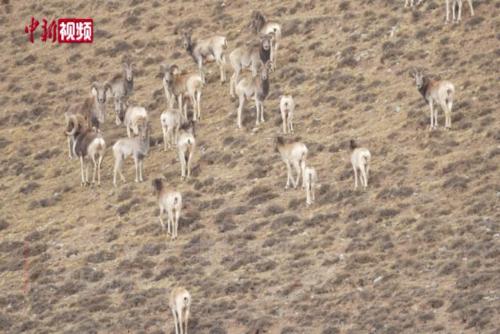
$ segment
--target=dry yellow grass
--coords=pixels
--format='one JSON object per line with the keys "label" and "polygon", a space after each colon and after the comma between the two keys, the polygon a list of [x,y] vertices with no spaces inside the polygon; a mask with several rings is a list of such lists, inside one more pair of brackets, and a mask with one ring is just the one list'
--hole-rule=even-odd
{"label": "dry yellow grass", "polygon": [[[184,285],[193,297],[190,333],[493,333],[500,328],[499,161],[499,93],[498,2],[487,0],[478,2],[474,19],[465,9],[461,25],[444,25],[444,3],[430,0],[414,11],[403,9],[403,1],[227,1],[224,9],[215,1],[1,1],[0,53],[0,197],[0,333],[173,333],[173,322],[166,297],[173,286]],[[228,98],[228,85],[219,85],[217,67],[212,64],[202,99],[202,121],[197,128],[198,147],[191,181],[180,182],[180,166],[173,151],[163,152],[159,116],[166,106],[160,79],[159,63],[179,64],[183,69],[196,69],[173,31],[191,24],[195,37],[218,33],[227,35],[230,51],[248,36],[243,30],[254,8],[284,25],[277,71],[271,74],[271,93],[265,103],[266,124],[255,130],[253,102],[247,104],[243,130],[236,130],[236,103]],[[63,107],[88,95],[91,81],[109,79],[120,71],[121,58],[128,54],[136,64],[134,100],[151,111],[154,144],[145,163],[146,183],[133,183],[133,162],[125,163],[127,184],[112,189],[112,150],[104,158],[102,187],[80,188],[79,162],[68,160],[63,130]],[[272,147],[272,138],[281,131],[278,96],[283,93],[292,93],[296,101],[295,132],[309,146],[309,163],[317,169],[321,185],[315,206],[307,208],[303,191],[283,189],[287,171]],[[407,74],[409,68],[417,66],[454,83],[457,91],[451,131],[428,132],[428,109]],[[95,43],[88,45],[30,44],[22,30],[30,18],[91,17],[95,20]],[[164,175],[169,185],[182,191],[185,204],[177,241],[171,242],[160,228],[151,180]],[[354,192],[347,141],[354,137],[372,152],[372,173],[368,190]],[[103,133],[109,147],[126,132],[124,128],[115,126],[111,100]],[[29,292],[23,291],[25,274],[29,276]],[[398,28],[393,39],[388,34],[395,24]],[[444,125],[444,114],[439,111],[439,123]],[[30,256],[23,256],[27,244]]]}

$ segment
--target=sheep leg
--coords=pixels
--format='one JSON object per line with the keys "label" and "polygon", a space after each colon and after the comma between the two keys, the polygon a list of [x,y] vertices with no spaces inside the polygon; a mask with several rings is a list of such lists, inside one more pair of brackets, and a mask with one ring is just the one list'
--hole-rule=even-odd
{"label": "sheep leg", "polygon": [[85,164],[85,183],[86,185],[89,184],[89,165],[87,164]]}
{"label": "sheep leg", "polygon": [[367,185],[367,180],[366,171],[366,167],[365,165],[360,168],[360,172],[361,182],[364,188],[366,189]]}
{"label": "sheep leg", "polygon": [[236,88],[237,81],[239,77],[240,70],[241,69],[237,68],[232,75],[230,81],[230,95],[232,99],[236,98],[235,88]]}
{"label": "sheep leg", "polygon": [[144,161],[145,160],[141,159],[139,161],[139,178],[140,182],[143,182],[144,181],[143,177],[144,167]]}
{"label": "sheep leg", "polygon": [[286,111],[281,111],[282,123],[283,129],[283,133],[286,134],[287,134],[287,122]]}
{"label": "sheep leg", "polygon": [[259,120],[260,106],[260,102],[257,97],[257,94],[255,94],[254,101],[255,99],[256,115],[256,126],[260,125],[259,124]]}
{"label": "sheep leg", "polygon": [[315,187],[315,182],[314,182],[310,184],[310,190],[312,197],[312,202],[315,202],[315,191],[314,187],[315,189],[314,185]]}
{"label": "sheep leg", "polygon": [[245,99],[245,98],[243,94],[242,93],[239,97],[239,105],[237,111],[237,127],[240,128],[242,127],[242,119],[241,121],[243,107]]}
{"label": "sheep leg", "polygon": [[92,180],[92,184],[96,183],[95,182],[95,180],[97,169],[97,162],[94,155],[92,156],[91,157],[93,164],[93,169]]}
{"label": "sheep leg", "polygon": [[131,138],[131,130],[129,125],[127,125],[126,128],[128,138]]}
{"label": "sheep leg", "polygon": [[457,21],[455,22],[459,22],[461,21],[462,7],[463,3],[462,1],[458,1],[458,10]]}
{"label": "sheep leg", "polygon": [[139,162],[137,157],[134,157],[135,173],[136,174],[135,181],[137,184],[139,181]]}
{"label": "sheep leg", "polygon": [[198,120],[202,119],[201,118],[201,104],[200,106],[201,98],[201,90],[198,90],[196,93],[196,103],[198,115]]}
{"label": "sheep leg", "polygon": [[163,136],[164,146],[164,151],[167,151],[167,139],[169,134],[168,131],[170,130],[165,128],[167,127],[163,126],[162,127]]}
{"label": "sheep leg", "polygon": [[188,326],[189,314],[189,310],[186,310],[184,317],[184,321],[185,327],[184,334],[187,334]]}
{"label": "sheep leg", "polygon": [[[168,216],[167,218],[168,220],[168,231],[169,235],[171,233],[174,240],[176,236],[175,231],[175,226],[173,218],[173,210],[172,208],[168,208],[167,212]],[[172,229],[171,228],[172,226]],[[171,232],[172,231],[172,234]]]}
{"label": "sheep leg", "polygon": [[[470,8],[471,16],[474,16],[474,12],[472,0],[468,0],[469,8]],[[451,111],[451,108],[450,109]]]}
{"label": "sheep leg", "polygon": [[175,221],[175,228],[176,238],[177,236],[178,224],[180,216],[180,212],[177,208],[175,211],[174,223]]}
{"label": "sheep leg", "polygon": [[446,0],[446,21],[444,22],[448,23],[449,21],[449,17],[450,5],[449,1],[451,0]]}
{"label": "sheep leg", "polygon": [[[287,180],[286,184],[285,189],[288,189],[290,184],[290,179],[292,182],[293,183],[293,179],[291,175],[291,166],[289,160],[285,161],[285,162],[287,169]],[[295,189],[295,184],[293,184],[293,186]]]}
{"label": "sheep leg", "polygon": [[306,205],[310,205],[312,203],[311,201],[311,197],[309,185],[307,185],[306,190]]}
{"label": "sheep leg", "polygon": [[263,124],[265,122],[264,115],[264,110],[263,101],[259,101],[260,107],[260,118],[262,119],[260,119]]}
{"label": "sheep leg", "polygon": [[203,58],[200,56],[198,60],[198,64],[200,76],[201,76],[203,83],[206,83],[205,76],[202,66],[203,64]]}
{"label": "sheep leg", "polygon": [[293,124],[293,115],[290,113],[288,113],[288,120],[287,118],[288,124],[289,132],[293,134],[294,133]]}
{"label": "sheep leg", "polygon": [[277,63],[277,59],[278,43],[279,45],[278,41],[276,41],[274,46],[274,50],[273,55],[271,59],[272,59],[271,66],[272,71],[276,71],[275,70]]}
{"label": "sheep leg", "polygon": [[98,160],[97,175],[97,185],[100,185],[101,176],[100,172],[101,168],[101,164],[103,159],[103,155],[100,155]]}
{"label": "sheep leg", "polygon": [[179,158],[181,166],[181,179],[184,179],[185,177],[186,172],[185,171],[186,167],[185,154],[182,150],[183,149],[179,149]]}
{"label": "sheep leg", "polygon": [[301,171],[300,169],[302,176],[302,186],[304,189],[305,185],[305,171],[306,165],[305,156],[301,161]]}
{"label": "sheep leg", "polygon": [[431,99],[429,103],[430,113],[430,118],[431,122],[429,130],[433,130],[435,128],[434,121],[434,116],[433,103]]}
{"label": "sheep leg", "polygon": [[370,167],[368,163],[365,164],[366,172],[365,176],[366,186],[368,185],[369,174],[369,171]]}
{"label": "sheep leg", "polygon": [[357,169],[354,165],[353,168],[354,172],[355,184],[354,189],[357,189],[358,185],[358,178]]}
{"label": "sheep leg", "polygon": [[448,122],[447,127],[450,128],[451,128],[451,115],[453,103],[451,100],[449,100],[447,106],[448,112],[447,116]]}
{"label": "sheep leg", "polygon": [[451,128],[451,113],[446,102],[443,102],[441,105],[442,108],[444,112],[445,116],[445,129],[447,130]]}
{"label": "sheep leg", "polygon": [[83,156],[80,156],[81,173],[81,186],[84,186],[85,184],[84,171],[84,167]]}
{"label": "sheep leg", "polygon": [[68,137],[68,146],[69,158],[72,159],[74,158],[74,155],[72,147],[72,138],[70,137]]}
{"label": "sheep leg", "polygon": [[160,203],[160,208],[159,217],[160,225],[163,231],[164,229],[165,231],[165,226],[164,222],[162,218],[163,212],[164,214],[164,209],[162,205]]}
{"label": "sheep leg", "polygon": [[297,174],[296,177],[295,181],[293,182],[294,184],[294,188],[295,188],[299,185],[300,181],[301,171],[300,163],[298,162],[293,162],[293,165]]}
{"label": "sheep leg", "polygon": [[187,162],[187,178],[190,178],[191,174],[191,164],[194,148],[191,148],[189,154]]}
{"label": "sheep leg", "polygon": [[178,322],[179,322],[176,311],[174,310],[172,310],[174,320],[175,332],[177,334],[179,334],[178,329]]}

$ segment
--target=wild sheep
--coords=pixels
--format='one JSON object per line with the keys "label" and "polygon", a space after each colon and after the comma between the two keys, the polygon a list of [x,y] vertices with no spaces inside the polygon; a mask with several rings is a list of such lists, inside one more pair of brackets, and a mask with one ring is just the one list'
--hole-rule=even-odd
{"label": "wild sheep", "polygon": [[122,169],[123,161],[130,156],[132,156],[134,160],[136,175],[135,182],[143,182],[143,169],[144,171],[143,161],[148,153],[150,142],[149,135],[150,137],[150,127],[148,123],[138,124],[139,128],[139,136],[131,138],[123,138],[118,140],[113,146],[113,152],[115,160],[113,179],[113,184],[116,188],[116,177],[119,172],[122,181],[125,182],[125,178],[122,173]]}
{"label": "wild sheep", "polygon": [[215,61],[220,69],[220,78],[222,84],[226,81],[225,64],[226,66],[225,52],[227,48],[227,41],[225,36],[212,36],[206,39],[194,40],[192,38],[192,30],[190,29],[182,32],[183,46],[193,59],[198,66],[200,73],[205,83],[205,78],[202,67],[204,63]]}
{"label": "wild sheep", "polygon": [[195,135],[195,122],[191,121],[181,125],[177,141],[177,144],[179,159],[181,166],[181,179],[189,178],[191,174],[191,167],[192,159],[196,145]]}
{"label": "wild sheep", "polygon": [[[287,169],[287,180],[286,184],[285,189],[289,189],[290,181],[295,189],[298,185],[302,174],[302,186],[305,187],[304,178],[304,173],[306,161],[307,156],[308,152],[306,145],[300,142],[289,140],[285,140],[282,136],[277,136],[275,142],[275,151],[279,153],[283,161],[286,165]],[[292,170],[292,164],[296,171],[297,175],[295,180],[293,179]]]}
{"label": "wild sheep", "polygon": [[305,187],[306,193],[306,203],[308,206],[312,204],[315,200],[315,189],[317,181],[317,174],[316,170],[312,167],[306,167],[304,170]]}
{"label": "wild sheep", "polygon": [[[461,21],[462,5],[462,0],[451,0],[451,6],[453,22],[457,23]],[[450,22],[449,21],[450,4],[450,0],[446,0],[446,23]],[[468,0],[469,8],[470,8],[471,16],[474,16],[474,12],[472,0]]]}
{"label": "wild sheep", "polygon": [[425,0],[405,0],[405,7],[411,7],[418,6]]}
{"label": "wild sheep", "polygon": [[293,119],[295,107],[295,103],[293,98],[292,95],[282,95],[280,99],[280,108],[283,125],[283,134],[287,134],[288,132],[293,134],[294,133],[293,124]]}
{"label": "wild sheep", "polygon": [[[125,102],[119,102],[120,106],[120,108],[117,113],[116,122],[117,125],[124,124],[126,128],[128,137],[131,138],[131,131],[134,135],[138,135],[139,131],[139,127],[141,124],[143,125],[148,122],[148,114],[147,110],[143,107],[139,106],[130,106]],[[119,101],[122,99],[119,97]],[[116,105],[115,110],[116,112]]]}
{"label": "wild sheep", "polygon": [[189,97],[193,107],[193,120],[199,120],[201,116],[201,109],[200,104],[203,85],[203,79],[201,75],[197,73],[181,73],[177,65],[167,66],[169,65],[161,65],[164,72],[163,83],[166,96],[169,107],[173,107],[174,101],[174,97],[178,102],[178,108],[184,111],[184,118],[187,119],[187,106],[183,104],[183,98],[186,93]]}
{"label": "wild sheep", "polygon": [[[105,119],[105,107],[107,95],[111,90],[111,86],[108,84],[103,84],[95,81],[91,86],[91,91],[92,97],[86,98],[83,102],[74,104],[69,107],[65,113],[66,118],[72,115],[81,115],[85,120],[86,124],[89,129],[93,127],[98,129]],[[73,140],[72,136],[68,136],[68,150],[70,159],[73,159]]]}
{"label": "wild sheep", "polygon": [[175,330],[176,334],[188,334],[188,322],[190,314],[191,296],[185,288],[181,287],[175,287],[171,292],[169,301],[169,305],[171,309],[173,314]]}
{"label": "wild sheep", "polygon": [[73,144],[72,151],[80,159],[81,171],[81,185],[84,186],[89,182],[88,171],[88,166],[84,166],[84,158],[90,158],[94,165],[92,183],[95,183],[96,172],[97,174],[97,184],[100,185],[100,173],[101,165],[105,151],[106,146],[105,142],[100,133],[96,132],[89,128],[87,122],[82,115],[69,115],[66,119],[66,133],[68,137],[72,137]]}
{"label": "wild sheep", "polygon": [[133,68],[133,63],[125,62],[122,64],[123,68],[123,73],[120,75],[116,75],[109,83],[111,87],[114,99],[118,99],[130,96],[133,90],[134,83]]}
{"label": "wild sheep", "polygon": [[159,207],[160,208],[159,219],[163,230],[165,230],[165,225],[162,219],[162,215],[166,213],[167,215],[167,233],[172,236],[173,239],[177,238],[178,224],[182,206],[182,196],[179,192],[167,189],[164,186],[162,179],[153,179],[153,185],[154,191],[157,196]]}
{"label": "wild sheep", "polygon": [[167,149],[177,144],[178,135],[180,127],[182,121],[182,117],[181,112],[177,109],[169,108],[161,114],[160,119],[161,124],[163,133],[164,151],[167,151]]}
{"label": "wild sheep", "polygon": [[242,113],[245,100],[253,97],[255,102],[256,112],[256,126],[265,121],[264,116],[264,107],[263,103],[269,92],[269,79],[268,75],[269,69],[269,62],[264,66],[262,67],[260,76],[252,77],[249,75],[245,75],[241,77],[236,86],[236,93],[239,99],[239,103],[237,111],[237,127],[242,128]]}
{"label": "wild sheep", "polygon": [[356,143],[354,140],[350,140],[350,147],[352,151],[351,158],[351,162],[354,172],[355,185],[354,189],[357,189],[358,183],[358,169],[360,172],[359,178],[363,187],[366,188],[368,184],[369,171],[371,155],[368,149],[364,148],[358,148]]}
{"label": "wild sheep", "polygon": [[240,73],[243,69],[250,68],[252,72],[253,77],[257,76],[259,68],[270,61],[271,57],[272,41],[272,37],[269,35],[262,35],[258,44],[254,44],[252,43],[241,46],[235,49],[230,53],[229,58],[234,71],[230,80],[230,94],[232,98],[235,98],[235,87],[239,80]]}
{"label": "wild sheep", "polygon": [[434,110],[434,102],[439,103],[445,114],[445,129],[451,129],[451,114],[455,90],[454,86],[451,82],[443,80],[441,81],[432,80],[420,71],[415,70],[410,72],[410,76],[414,78],[418,90],[429,105],[430,111],[430,130],[437,129],[438,127],[437,114],[437,110]]}
{"label": "wild sheep", "polygon": [[249,26],[253,31],[254,33],[261,34],[269,34],[273,35],[274,39],[274,47],[271,51],[270,59],[271,59],[273,66],[273,71],[277,63],[277,53],[279,44],[281,37],[281,33],[282,29],[280,24],[276,22],[268,22],[263,14],[259,11],[253,11],[251,19]]}

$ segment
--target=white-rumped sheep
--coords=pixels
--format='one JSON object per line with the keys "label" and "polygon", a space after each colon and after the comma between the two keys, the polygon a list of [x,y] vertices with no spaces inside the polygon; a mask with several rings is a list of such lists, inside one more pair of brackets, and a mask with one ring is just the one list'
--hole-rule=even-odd
{"label": "white-rumped sheep", "polygon": [[198,66],[199,70],[204,82],[205,82],[205,76],[202,68],[204,63],[212,62],[216,62],[220,69],[220,80],[222,84],[226,81],[226,74],[225,67],[226,65],[225,52],[227,48],[227,42],[226,37],[216,35],[205,39],[195,40],[192,39],[192,30],[190,29],[182,32],[183,46],[193,59]]}
{"label": "white-rumped sheep", "polygon": [[[446,21],[448,24],[449,20],[450,4],[451,1],[451,6],[452,16],[453,22],[457,23],[461,21],[462,5],[462,0],[446,0]],[[471,16],[474,16],[474,12],[472,0],[468,0],[469,8],[470,8]]]}
{"label": "white-rumped sheep", "polygon": [[131,138],[123,138],[118,140],[113,146],[113,152],[115,160],[113,179],[113,186],[117,185],[116,179],[119,172],[122,181],[125,182],[125,178],[122,172],[123,161],[132,155],[134,161],[136,174],[135,182],[142,182],[144,169],[143,162],[148,153],[150,144],[150,127],[147,122],[139,125],[139,136]]}
{"label": "white-rumped sheep", "polygon": [[180,126],[183,120],[181,113],[178,109],[169,108],[161,114],[160,118],[163,134],[164,149],[166,152],[168,148],[176,145],[178,137]]}
{"label": "white-rumped sheep", "polygon": [[188,334],[188,322],[190,314],[191,296],[185,288],[181,287],[175,287],[171,292],[169,301],[169,305],[172,311],[173,316],[174,320],[175,332],[177,334]]}
{"label": "white-rumped sheep", "polygon": [[248,74],[241,77],[236,86],[236,93],[239,99],[239,103],[237,111],[237,127],[242,128],[242,113],[245,101],[246,100],[252,97],[254,98],[256,110],[256,126],[265,121],[264,116],[264,105],[263,103],[269,93],[269,62],[264,66],[262,67],[260,76],[252,77]]}
{"label": "white-rumped sheep", "polygon": [[354,140],[350,140],[350,147],[352,151],[351,158],[351,162],[354,173],[354,177],[355,183],[354,189],[357,189],[358,185],[358,171],[360,172],[359,177],[361,184],[365,189],[368,185],[369,170],[370,166],[371,155],[368,149],[364,148],[359,148]]}
{"label": "white-rumped sheep", "polygon": [[179,133],[177,141],[177,146],[180,164],[181,164],[181,179],[189,178],[191,174],[191,166],[193,154],[196,147],[195,132],[195,124],[193,121],[189,121],[189,122],[182,124],[179,130]]}
{"label": "white-rumped sheep", "polygon": [[133,64],[127,61],[122,64],[123,68],[123,71],[121,75],[116,75],[113,79],[109,81],[109,85],[111,86],[112,92],[114,99],[122,99],[131,95],[133,91],[134,82],[133,69]]}
{"label": "white-rumped sheep", "polygon": [[315,191],[317,180],[317,174],[316,170],[312,167],[307,166],[304,170],[304,175],[306,195],[306,203],[308,206],[315,202]]}
{"label": "white-rumped sheep", "polygon": [[437,110],[434,109],[434,103],[437,102],[443,110],[445,114],[445,129],[451,129],[451,115],[455,90],[454,86],[451,82],[443,80],[439,81],[431,79],[420,71],[415,70],[409,75],[414,78],[418,90],[429,105],[430,111],[430,130],[437,129],[438,127],[437,114]]}
{"label": "white-rumped sheep", "polygon": [[[302,174],[302,186],[305,187],[304,178],[304,173],[308,151],[308,150],[305,144],[292,140],[287,140],[280,136],[277,136],[275,142],[275,151],[279,153],[283,162],[286,164],[287,170],[287,180],[286,184],[285,189],[289,189],[290,181],[295,189],[298,185]],[[295,169],[297,174],[295,181],[292,174],[292,164]]]}
{"label": "white-rumped sheep", "polygon": [[271,58],[270,54],[272,47],[272,37],[269,35],[260,36],[260,40],[258,44],[250,43],[239,47],[235,49],[230,53],[229,58],[234,71],[230,80],[230,96],[235,99],[235,89],[236,85],[239,81],[240,74],[243,69],[250,68],[253,77],[257,76],[259,68],[269,62]]}
{"label": "white-rumped sheep", "polygon": [[81,170],[81,185],[83,186],[89,183],[88,166],[85,166],[85,159],[87,158],[91,159],[94,165],[92,183],[95,183],[96,173],[97,175],[97,184],[100,185],[100,173],[101,165],[105,151],[106,145],[104,140],[101,134],[89,128],[86,119],[81,115],[69,115],[66,119],[66,134],[68,137],[72,137],[73,144],[72,151],[80,160]]}
{"label": "white-rumped sheep", "polygon": [[258,11],[253,11],[251,19],[249,26],[253,31],[254,33],[261,34],[269,34],[273,36],[274,42],[274,46],[271,51],[270,55],[273,67],[273,71],[277,65],[277,55],[279,43],[281,39],[281,33],[282,29],[280,24],[276,22],[269,22],[265,17],[262,12]]}
{"label": "white-rumped sheep", "polygon": [[[130,106],[125,102],[119,102],[120,108],[117,113],[116,122],[117,125],[124,124],[126,128],[128,137],[131,138],[133,133],[134,135],[138,135],[139,131],[139,126],[148,123],[149,119],[148,112],[144,107],[138,106]],[[120,98],[118,101],[122,100]]]}
{"label": "white-rumped sheep", "polygon": [[295,107],[295,103],[293,97],[290,95],[282,95],[280,99],[280,110],[282,119],[283,129],[284,134],[290,133],[294,134],[293,123],[293,119]]}
{"label": "white-rumped sheep", "polygon": [[178,108],[184,111],[184,118],[187,119],[187,105],[183,105],[183,99],[186,93],[189,97],[193,107],[193,120],[199,120],[201,116],[201,105],[200,107],[202,89],[204,84],[203,79],[199,73],[181,73],[177,65],[167,66],[169,65],[161,65],[164,72],[163,83],[166,96],[169,107],[173,107],[175,99],[178,101]]}
{"label": "white-rumped sheep", "polygon": [[177,238],[178,224],[181,212],[182,204],[182,195],[177,191],[172,190],[165,187],[161,178],[153,180],[153,185],[154,191],[157,197],[158,203],[160,209],[159,218],[162,229],[165,230],[165,225],[161,216],[166,213],[167,215],[167,233],[172,236],[173,239]]}
{"label": "white-rumped sheep", "polygon": [[[107,96],[111,90],[111,86],[108,84],[103,84],[95,81],[91,86],[91,97],[86,98],[83,102],[70,105],[67,109],[65,113],[66,118],[72,115],[81,115],[85,120],[86,125],[88,129],[94,128],[98,129],[105,119],[105,108]],[[68,150],[70,159],[73,158],[73,140],[72,136],[68,136]]]}

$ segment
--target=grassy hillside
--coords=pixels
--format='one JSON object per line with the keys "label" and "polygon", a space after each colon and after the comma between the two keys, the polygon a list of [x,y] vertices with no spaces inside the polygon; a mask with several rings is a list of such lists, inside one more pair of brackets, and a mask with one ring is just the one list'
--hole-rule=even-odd
{"label": "grassy hillside", "polygon": [[[186,286],[193,298],[190,333],[283,333],[496,333],[500,327],[500,209],[499,38],[499,3],[491,0],[476,1],[476,15],[472,19],[465,4],[462,24],[444,25],[444,1],[429,0],[415,10],[403,9],[403,0],[299,1],[218,1],[57,1],[3,1],[0,5],[0,106],[0,333],[173,333],[173,322],[167,298],[172,286]],[[253,101],[246,104],[243,130],[236,129],[236,102],[229,99],[229,86],[218,83],[218,69],[212,65],[202,97],[202,120],[197,130],[198,144],[191,181],[180,181],[180,166],[174,151],[163,152],[159,116],[166,106],[159,67],[162,62],[194,70],[194,64],[180,45],[179,28],[193,27],[195,37],[218,33],[227,35],[230,51],[250,36],[244,28],[253,9],[259,9],[284,27],[276,72],[271,74],[271,93],[265,103],[266,123],[256,129]],[[103,162],[103,185],[81,188],[79,162],[67,158],[63,108],[88,96],[91,82],[108,80],[121,71],[121,61],[129,55],[136,64],[134,101],[150,110],[154,144],[145,162],[146,183],[133,183],[133,161],[125,163],[126,184],[112,188],[112,154],[109,148]],[[284,189],[287,169],[273,149],[272,140],[281,130],[279,95],[292,93],[296,100],[295,135],[309,146],[308,163],[318,170],[320,184],[315,205],[306,208],[304,192]],[[23,29],[31,18],[92,17],[95,22],[95,42],[89,45],[29,43]],[[407,71],[417,66],[435,77],[452,81],[457,89],[451,131],[443,131],[444,115],[439,109],[440,130],[428,132],[429,112]],[[178,239],[172,242],[161,230],[151,180],[162,175],[184,195],[184,204]],[[353,137],[372,151],[371,182],[367,190],[354,191],[348,142]],[[111,100],[103,133],[109,147],[127,133],[115,124]]]}

